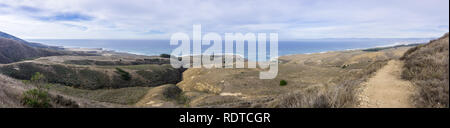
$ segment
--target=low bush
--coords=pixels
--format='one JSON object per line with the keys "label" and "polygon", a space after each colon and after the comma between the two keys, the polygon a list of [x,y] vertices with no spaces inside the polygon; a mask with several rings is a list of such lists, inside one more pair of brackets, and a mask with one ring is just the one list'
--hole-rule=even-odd
{"label": "low bush", "polygon": [[405,63],[403,72],[402,73],[402,78],[411,81],[416,86],[417,92],[413,97],[414,100],[417,107],[424,107],[428,108],[432,107],[443,108],[441,107],[448,108],[449,106],[449,43],[449,39],[448,34],[438,40],[434,40],[427,44],[415,47],[408,50],[401,59],[403,59]]}
{"label": "low bush", "polygon": [[182,73],[181,69],[167,68],[159,68],[161,69],[147,70],[140,70],[136,72],[137,74],[141,76],[146,80],[151,83],[151,85],[157,86],[155,85],[170,84],[175,84],[182,80]]}
{"label": "low bush", "polygon": [[280,86],[286,86],[287,85],[287,81],[285,80],[281,80],[280,82]]}
{"label": "low bush", "polygon": [[32,84],[33,84],[38,88],[25,91],[23,94],[22,101],[24,105],[35,108],[44,108],[51,107],[50,103],[50,99],[48,91],[48,87],[46,86],[45,77],[45,76],[38,72],[36,72],[31,78],[30,80]]}
{"label": "low bush", "polygon": [[23,94],[23,96],[22,101],[24,105],[35,108],[46,108],[51,107],[50,103],[50,99],[47,91],[38,89],[30,89],[32,90],[25,91]]}
{"label": "low bush", "polygon": [[130,73],[127,72],[120,68],[116,68],[116,73],[120,75],[122,79],[126,81],[130,81],[132,77],[131,77]]}

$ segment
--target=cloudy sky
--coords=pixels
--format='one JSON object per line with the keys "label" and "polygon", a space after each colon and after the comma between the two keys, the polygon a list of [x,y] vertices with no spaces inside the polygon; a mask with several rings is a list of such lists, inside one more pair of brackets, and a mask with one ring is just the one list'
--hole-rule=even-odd
{"label": "cloudy sky", "polygon": [[418,37],[438,37],[449,31],[449,0],[0,0],[0,30],[26,39],[169,39],[171,34],[178,32],[191,33],[193,24],[202,24],[202,32],[216,32],[220,34],[228,32],[263,32],[267,33],[274,32],[279,33],[280,40],[288,40],[310,38],[395,38]]}

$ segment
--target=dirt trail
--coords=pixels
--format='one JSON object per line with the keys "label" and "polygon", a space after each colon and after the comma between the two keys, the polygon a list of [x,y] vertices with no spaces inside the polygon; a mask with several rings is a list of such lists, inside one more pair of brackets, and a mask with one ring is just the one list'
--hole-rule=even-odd
{"label": "dirt trail", "polygon": [[414,107],[411,102],[410,98],[414,91],[414,88],[410,82],[405,80],[401,80],[401,73],[403,65],[403,62],[398,60],[390,60],[387,65],[377,71],[375,75],[368,80],[364,85],[363,89],[360,95],[359,94],[360,103],[359,107],[364,108],[409,108]]}

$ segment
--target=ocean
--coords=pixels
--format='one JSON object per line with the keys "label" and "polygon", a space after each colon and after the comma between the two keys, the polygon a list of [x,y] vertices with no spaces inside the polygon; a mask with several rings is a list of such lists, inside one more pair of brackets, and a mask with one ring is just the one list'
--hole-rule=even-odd
{"label": "ocean", "polygon": [[[356,39],[310,39],[290,41],[279,41],[279,47],[278,51],[280,56],[288,55],[293,54],[304,54],[317,53],[331,51],[337,51],[369,48],[391,46],[404,44],[419,43],[424,43],[428,42],[432,38],[426,38],[388,39],[384,39],[358,38]],[[146,55],[153,56],[151,55],[170,54],[177,46],[173,46],[169,45],[169,40],[122,40],[92,39],[33,39],[28,41],[35,42],[55,46],[61,46],[67,48],[102,48],[106,50],[111,50],[119,52],[124,52],[142,55]],[[208,48],[208,46],[203,45],[202,49]]]}

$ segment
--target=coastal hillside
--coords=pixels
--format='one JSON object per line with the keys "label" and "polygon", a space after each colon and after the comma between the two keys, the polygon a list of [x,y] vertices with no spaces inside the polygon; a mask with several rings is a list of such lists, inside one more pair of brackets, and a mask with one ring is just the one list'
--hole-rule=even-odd
{"label": "coastal hillside", "polygon": [[[80,65],[48,63],[34,60],[32,62],[16,63],[0,67],[0,73],[17,79],[26,80],[30,79],[34,73],[39,72],[46,76],[45,80],[51,83],[60,84],[77,88],[95,90],[95,89],[110,88],[140,87],[147,87],[158,86],[164,84],[175,84],[181,80],[181,76],[182,70],[173,68],[169,64],[159,65],[136,65],[118,66],[110,65],[106,66],[88,65]],[[103,63],[107,63],[105,60]]]}
{"label": "coastal hillside", "polygon": [[4,32],[0,31],[0,38],[4,38],[13,40],[26,45],[31,47],[40,48],[45,48],[57,50],[60,49],[60,48],[52,46],[49,46],[38,43],[29,42],[17,37]]}
{"label": "coastal hillside", "polygon": [[25,60],[29,60],[34,59],[39,57],[54,56],[70,55],[77,56],[98,56],[99,54],[86,51],[78,51],[66,50],[63,48],[58,47],[54,46],[49,46],[38,43],[27,42],[27,41],[3,32],[0,32],[0,64],[4,64],[16,62]]}
{"label": "coastal hillside", "polygon": [[1,31],[0,32],[0,38],[4,38],[13,40],[23,43],[27,41],[24,40],[14,36]]}
{"label": "coastal hillside", "polygon": [[[35,86],[31,85],[9,77],[0,74],[0,108],[20,108],[27,107],[23,102],[23,93],[29,90],[36,88]],[[66,95],[60,93],[56,91],[51,90],[48,94],[49,102],[52,107],[59,108],[67,108],[90,107],[121,107],[120,105],[114,104],[95,101]]]}
{"label": "coastal hillside", "polygon": [[438,39],[430,41],[429,43],[415,47],[407,51],[402,58],[405,62],[404,69],[402,73],[402,78],[408,80],[412,81],[418,91],[413,97],[416,107],[442,107],[449,108],[449,34],[447,33],[442,37]]}
{"label": "coastal hillside", "polygon": [[45,49],[35,48],[27,45],[18,41],[11,39],[4,38],[0,38],[0,64],[10,63],[24,60],[31,59],[44,56],[50,56],[63,55],[66,53]]}
{"label": "coastal hillside", "polygon": [[40,51],[37,49],[31,47],[12,39],[2,38],[0,38],[0,63],[10,63],[20,61],[25,59],[29,59],[41,56],[45,54],[44,52]]}
{"label": "coastal hillside", "polygon": [[10,63],[24,60],[31,59],[43,56],[63,55],[63,53],[50,50],[33,47],[34,46],[42,46],[35,43],[30,43],[24,40],[9,34],[0,31],[0,64]]}
{"label": "coastal hillside", "polygon": [[[40,79],[49,85],[50,93],[50,98],[56,98],[57,102],[62,99],[61,96],[70,97],[71,100],[78,99],[76,106],[60,106],[63,107],[84,107],[94,105],[94,107],[117,107],[123,105],[133,105],[149,92],[161,94],[165,95],[162,97],[145,97],[148,99],[155,99],[162,102],[167,100],[165,94],[167,90],[178,89],[174,84],[181,81],[183,69],[171,68],[168,57],[152,56],[144,56],[108,51],[85,49],[67,49],[57,50],[46,48],[40,48],[31,46],[23,40],[14,36],[8,34],[2,33],[0,40],[0,89],[1,107],[30,107],[23,104],[23,93],[32,90],[36,85],[28,83],[35,74],[40,73],[44,77]],[[100,105],[94,104],[81,105],[78,102],[91,101],[102,102]],[[173,96],[178,94],[169,94],[169,98],[176,99],[178,98]],[[176,104],[169,103],[162,106],[176,106]],[[56,102],[52,107],[57,107],[59,106]],[[52,97],[58,95],[61,97]]]}
{"label": "coastal hillside", "polygon": [[288,108],[349,108],[358,107],[358,94],[362,84],[370,79],[378,70],[383,68],[392,60],[399,59],[412,46],[404,46],[400,47],[389,47],[377,50],[361,50],[337,51],[322,53],[281,56],[279,60],[278,76],[274,79],[268,80],[263,80],[259,79],[259,72],[265,71],[262,69],[188,69],[183,74],[183,80],[176,85],[183,90],[182,96],[188,99],[185,106],[196,107],[267,107],[271,108],[275,107]]}

